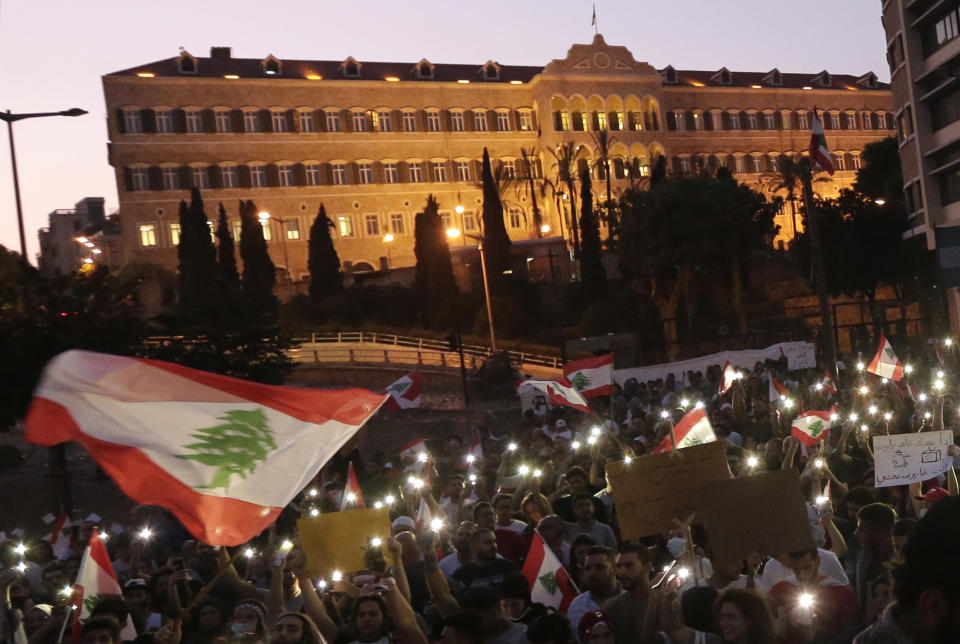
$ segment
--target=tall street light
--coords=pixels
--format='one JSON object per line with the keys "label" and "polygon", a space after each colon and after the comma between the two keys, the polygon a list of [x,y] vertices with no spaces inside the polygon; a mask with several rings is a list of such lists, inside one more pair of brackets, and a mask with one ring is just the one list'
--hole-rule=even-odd
{"label": "tall street light", "polygon": [[484,237],[463,233],[459,229],[453,228],[449,228],[446,232],[447,236],[453,239],[462,236],[472,239],[478,242],[478,250],[480,254],[482,274],[485,298],[488,317],[488,321],[491,349],[492,354],[496,352],[496,346],[494,325],[485,257]]}
{"label": "tall street light", "polygon": [[[266,211],[262,211],[258,214],[258,218],[262,224],[265,223],[269,226],[273,226],[270,222],[276,221],[279,225],[279,232],[281,239],[284,258],[284,268],[289,282],[294,283],[288,257],[286,242],[286,233],[285,224],[290,220],[286,220],[276,217],[272,218],[270,213]],[[295,290],[299,287],[295,286]]]}
{"label": "tall street light", "polygon": [[28,261],[20,192],[17,166],[13,131],[12,126],[14,122],[30,118],[34,118],[54,116],[68,116],[73,117],[88,114],[85,110],[78,108],[71,109],[57,112],[27,113],[14,114],[9,110],[0,113],[0,119],[7,123],[16,204],[21,252],[24,262]]}

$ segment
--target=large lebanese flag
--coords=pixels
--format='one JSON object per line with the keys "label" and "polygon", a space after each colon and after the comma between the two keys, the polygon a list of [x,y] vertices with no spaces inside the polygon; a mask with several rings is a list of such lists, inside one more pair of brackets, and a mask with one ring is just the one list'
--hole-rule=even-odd
{"label": "large lebanese flag", "polygon": [[883,378],[891,379],[898,382],[903,378],[903,368],[901,363],[893,350],[892,346],[882,331],[877,352],[873,359],[867,367],[867,371]]}
{"label": "large lebanese flag", "polygon": [[707,416],[706,408],[696,408],[685,414],[674,427],[673,436],[668,433],[657,448],[650,452],[654,454],[673,450],[673,438],[675,437],[678,449],[716,441],[716,436]]}
{"label": "large lebanese flag", "polygon": [[832,409],[831,411],[809,411],[799,415],[791,422],[791,435],[796,438],[807,447],[810,447],[820,440],[826,440],[829,435],[829,431],[834,422],[830,419],[834,412]]}
{"label": "large lebanese flag", "polygon": [[[122,592],[106,548],[98,530],[94,529],[89,542],[84,550],[73,592],[74,603],[80,608],[73,624],[74,641],[79,641],[79,625],[90,616],[100,597],[109,595],[120,596]],[[128,641],[136,638],[136,633],[129,616],[121,632],[121,641]]]}
{"label": "large lebanese flag", "polygon": [[534,533],[533,539],[524,564],[522,571],[530,586],[532,601],[551,607],[564,614],[574,598],[579,594],[570,576],[550,547],[547,547],[539,533]]}
{"label": "large lebanese flag", "polygon": [[411,371],[387,387],[385,392],[391,396],[382,408],[387,411],[394,411],[402,409],[413,408],[419,407],[422,384],[422,379],[420,371]]}
{"label": "large lebanese flag", "polygon": [[34,444],[51,445],[71,440],[79,442],[111,476],[127,496],[139,503],[160,505],[171,511],[196,538],[208,544],[234,546],[248,541],[272,523],[289,502],[380,407],[388,396],[360,389],[324,390],[265,385],[183,367],[172,363],[74,350],[57,355],[46,367],[26,419],[26,439]]}
{"label": "large lebanese flag", "polygon": [[531,379],[520,382],[517,386],[517,393],[520,394],[532,389],[546,393],[548,403],[555,405],[567,406],[591,414],[595,413],[590,407],[583,395],[564,378],[553,380]]}
{"label": "large lebanese flag", "polygon": [[614,391],[613,370],[613,354],[606,355],[569,362],[564,365],[563,370],[564,376],[585,398],[589,398],[606,395],[612,395]]}
{"label": "large lebanese flag", "polygon": [[812,116],[811,129],[811,139],[809,149],[810,156],[813,162],[820,167],[830,175],[833,175],[835,170],[830,155],[821,121],[815,108]]}

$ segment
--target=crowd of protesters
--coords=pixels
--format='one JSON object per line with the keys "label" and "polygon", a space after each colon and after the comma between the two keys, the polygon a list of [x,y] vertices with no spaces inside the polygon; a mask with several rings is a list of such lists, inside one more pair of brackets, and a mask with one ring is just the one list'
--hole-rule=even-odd
{"label": "crowd of protesters", "polygon": [[[72,636],[70,586],[76,578],[83,550],[98,522],[96,515],[67,526],[56,553],[48,541],[10,532],[0,547],[0,585],[5,597],[0,643],[54,644],[77,636],[83,644],[116,644],[124,640],[161,644],[201,644],[224,641],[299,644],[371,642],[476,644],[491,643],[614,644],[923,643],[960,642],[960,504],[954,472],[913,486],[875,488],[869,437],[876,432],[900,433],[943,428],[960,431],[960,418],[948,390],[914,401],[936,375],[916,379],[915,391],[867,375],[853,362],[840,374],[837,394],[824,389],[823,370],[789,372],[785,360],[756,365],[727,393],[719,394],[721,366],[675,379],[625,383],[611,396],[591,400],[597,415],[546,405],[526,411],[515,427],[480,427],[445,437],[424,437],[426,457],[346,449],[324,468],[323,476],[296,498],[267,532],[236,551],[196,542],[166,510],[138,505],[119,530],[100,525],[123,596],[91,598],[92,614]],[[606,464],[648,454],[669,436],[673,424],[698,404],[704,405],[735,477],[788,468],[799,471],[816,548],[795,552],[758,552],[741,561],[716,561],[701,525],[630,542],[621,537],[615,500],[605,475]],[[393,535],[367,550],[365,569],[319,578],[309,576],[307,556],[297,542],[296,520],[308,511],[333,512],[341,508],[349,463],[354,467],[366,506],[389,506]],[[532,601],[530,574],[522,568],[537,533],[566,569],[578,592],[562,610]],[[846,411],[825,439],[808,448],[790,436],[790,422],[800,409],[829,409],[835,405]],[[792,393],[769,400],[771,375],[784,383]],[[483,458],[472,463],[466,457],[478,436]],[[950,367],[916,364],[916,374]],[[421,498],[434,522],[424,522]],[[952,446],[949,454],[960,465],[960,452]]]}

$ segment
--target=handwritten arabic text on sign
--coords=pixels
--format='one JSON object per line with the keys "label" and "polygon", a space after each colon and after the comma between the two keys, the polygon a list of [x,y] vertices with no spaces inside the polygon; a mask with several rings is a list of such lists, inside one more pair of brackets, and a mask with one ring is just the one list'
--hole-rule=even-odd
{"label": "handwritten arabic text on sign", "polygon": [[873,448],[875,456],[875,487],[902,485],[921,482],[941,474],[951,468],[952,460],[947,454],[947,449],[953,442],[951,431],[938,431],[873,437]]}

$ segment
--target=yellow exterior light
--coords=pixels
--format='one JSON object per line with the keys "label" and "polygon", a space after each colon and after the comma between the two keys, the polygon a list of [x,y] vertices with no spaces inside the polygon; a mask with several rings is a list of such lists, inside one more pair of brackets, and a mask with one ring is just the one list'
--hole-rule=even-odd
{"label": "yellow exterior light", "polygon": [[512,80],[511,79],[510,84],[515,85],[519,85],[523,84],[523,81],[519,80]]}
{"label": "yellow exterior light", "polygon": [[812,86],[803,86],[802,90],[811,90],[813,89]]}
{"label": "yellow exterior light", "polygon": [[461,79],[457,81],[460,84],[469,84],[470,82],[469,80],[465,79]]}
{"label": "yellow exterior light", "polygon": [[262,211],[258,213],[258,220],[259,218],[262,222],[263,221],[269,220],[271,216],[269,212],[265,211]]}
{"label": "yellow exterior light", "polygon": [[763,87],[760,85],[751,85],[751,88],[756,89],[760,89]]}
{"label": "yellow exterior light", "polygon": [[550,232],[551,228],[548,224],[543,224],[540,228],[540,232],[544,234],[546,234]]}
{"label": "yellow exterior light", "polygon": [[458,204],[455,208],[455,212],[458,214],[462,214],[465,210],[464,206],[460,204]]}
{"label": "yellow exterior light", "polygon": [[322,80],[322,75],[316,74],[310,73],[312,74],[307,74],[306,77],[309,80]]}
{"label": "yellow exterior light", "polygon": [[394,241],[395,237],[392,233],[386,233],[388,234],[384,235],[383,240],[385,243],[389,243]]}
{"label": "yellow exterior light", "polygon": [[233,80],[239,79],[239,75],[229,74],[228,75],[224,75],[225,80],[226,79]]}
{"label": "yellow exterior light", "polygon": [[151,78],[155,77],[155,74],[151,72],[140,72],[136,75],[141,78]]}
{"label": "yellow exterior light", "polygon": [[399,82],[399,78],[395,76],[388,76],[384,78],[385,81],[390,82]]}
{"label": "yellow exterior light", "polygon": [[446,231],[446,235],[452,239],[457,238],[461,235],[461,231],[455,228],[448,228]]}

